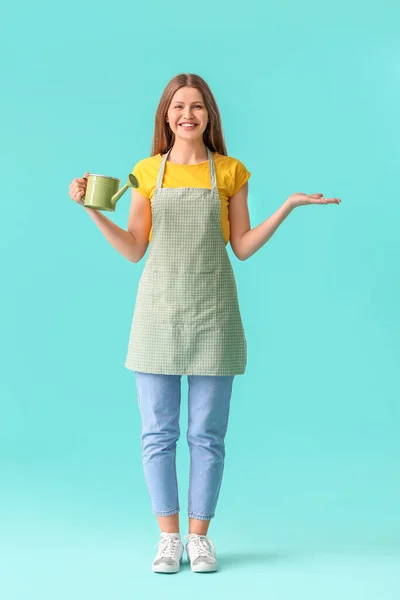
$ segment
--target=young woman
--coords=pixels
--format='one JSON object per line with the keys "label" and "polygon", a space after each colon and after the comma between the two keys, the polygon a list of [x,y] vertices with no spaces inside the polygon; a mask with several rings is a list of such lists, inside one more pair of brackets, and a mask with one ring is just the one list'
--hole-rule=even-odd
{"label": "young woman", "polygon": [[[139,181],[139,188],[131,189],[132,199],[127,231],[120,228],[98,211],[85,207],[86,211],[115,249],[132,262],[139,263],[151,243],[138,288],[125,366],[135,372],[138,401],[142,422],[141,444],[144,473],[153,511],[157,518],[161,532],[158,551],[152,565],[153,572],[179,572],[184,548],[180,535],[178,490],[175,461],[177,441],[180,435],[179,422],[182,374],[188,377],[188,422],[187,439],[190,451],[189,504],[189,535],[185,537],[188,558],[193,572],[215,571],[218,567],[215,547],[207,536],[210,520],[214,517],[223,475],[225,452],[224,446],[234,376],[246,372],[247,346],[240,312],[235,278],[226,248],[229,240],[235,255],[243,262],[262,247],[294,208],[301,205],[339,203],[338,198],[323,198],[323,194],[296,193],[288,197],[274,214],[251,230],[247,204],[249,172],[241,161],[227,155],[218,106],[208,84],[196,74],[179,74],[167,84],[157,108],[151,156],[138,162],[132,171]],[[70,197],[83,205],[88,172],[81,178],[74,179],[70,186]]]}

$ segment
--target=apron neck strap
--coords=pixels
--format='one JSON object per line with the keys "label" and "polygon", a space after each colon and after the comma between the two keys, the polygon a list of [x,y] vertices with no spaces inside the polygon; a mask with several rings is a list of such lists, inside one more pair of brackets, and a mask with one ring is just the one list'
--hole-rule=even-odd
{"label": "apron neck strap", "polygon": [[[208,158],[210,173],[210,177],[212,186],[212,189],[217,189],[216,173],[214,161],[212,153],[207,146],[206,147]],[[166,161],[170,152],[172,148],[165,154],[162,158],[157,180],[156,187],[158,189],[162,188],[162,184],[165,170]]]}

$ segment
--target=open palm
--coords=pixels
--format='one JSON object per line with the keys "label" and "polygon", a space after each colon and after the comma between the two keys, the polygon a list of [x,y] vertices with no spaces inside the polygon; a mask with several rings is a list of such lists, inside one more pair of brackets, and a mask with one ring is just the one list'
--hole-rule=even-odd
{"label": "open palm", "polygon": [[338,198],[324,198],[322,193],[308,194],[297,192],[288,197],[287,200],[292,207],[293,208],[304,205],[315,204],[338,204],[342,201]]}

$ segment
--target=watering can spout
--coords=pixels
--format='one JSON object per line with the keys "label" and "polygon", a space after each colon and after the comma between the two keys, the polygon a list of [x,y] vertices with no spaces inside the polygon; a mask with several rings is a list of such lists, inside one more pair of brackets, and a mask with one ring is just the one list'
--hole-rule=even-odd
{"label": "watering can spout", "polygon": [[132,173],[128,175],[128,182],[115,194],[111,197],[111,202],[113,207],[115,208],[116,204],[118,201],[127,190],[130,187],[137,188],[139,187],[139,183],[136,177],[132,174]]}

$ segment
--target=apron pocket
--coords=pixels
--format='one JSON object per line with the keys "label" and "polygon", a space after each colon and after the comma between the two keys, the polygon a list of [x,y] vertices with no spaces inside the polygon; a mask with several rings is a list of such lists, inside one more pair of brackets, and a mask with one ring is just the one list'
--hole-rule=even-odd
{"label": "apron pocket", "polygon": [[153,271],[153,292],[152,296],[153,316],[159,321],[168,323],[203,324],[215,325],[217,321],[217,271],[182,272]]}

